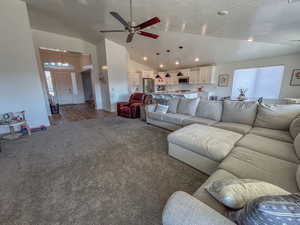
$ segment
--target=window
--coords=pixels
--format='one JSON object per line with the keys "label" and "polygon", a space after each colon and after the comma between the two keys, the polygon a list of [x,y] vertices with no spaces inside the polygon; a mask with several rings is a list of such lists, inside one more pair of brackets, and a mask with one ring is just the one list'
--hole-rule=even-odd
{"label": "window", "polygon": [[258,98],[262,97],[268,99],[278,99],[280,94],[281,85],[284,71],[284,66],[274,66],[270,67],[265,67],[257,68],[243,69],[235,70],[234,74],[232,92],[232,98],[236,98],[240,95],[239,89],[247,89],[246,94],[247,98]]}
{"label": "window", "polygon": [[54,97],[54,89],[52,79],[51,72],[49,71],[45,71],[45,75],[48,89],[48,92],[50,96]]}

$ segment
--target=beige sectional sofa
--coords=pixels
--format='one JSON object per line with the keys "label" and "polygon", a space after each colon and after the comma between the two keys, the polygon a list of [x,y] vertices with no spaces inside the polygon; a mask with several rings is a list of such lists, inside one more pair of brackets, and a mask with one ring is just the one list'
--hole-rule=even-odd
{"label": "beige sectional sofa", "polygon": [[[261,105],[255,102],[206,102],[194,100],[187,103],[188,100],[183,100],[185,106],[180,108],[180,99],[176,107],[171,102],[172,112],[164,113],[156,113],[154,104],[147,107],[147,122],[174,131],[168,137],[170,155],[192,166],[209,175],[208,180],[192,195],[180,191],[173,194],[168,201],[163,212],[163,225],[227,225],[235,224],[226,217],[230,210],[216,200],[204,188],[214,181],[225,178],[256,179],[274,184],[292,193],[300,192],[300,152],[297,152],[293,142],[297,132],[300,132],[299,125],[294,128],[290,126],[300,114],[300,105],[271,106]],[[197,103],[197,107],[190,106]],[[186,108],[183,115],[182,108]]]}

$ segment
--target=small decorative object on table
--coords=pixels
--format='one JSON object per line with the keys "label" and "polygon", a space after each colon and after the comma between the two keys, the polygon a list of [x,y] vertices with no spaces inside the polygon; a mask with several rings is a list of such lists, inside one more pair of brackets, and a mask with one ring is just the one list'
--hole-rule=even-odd
{"label": "small decorative object on table", "polygon": [[5,126],[9,128],[10,130],[10,134],[3,137],[3,139],[12,140],[19,138],[22,134],[20,133],[16,133],[15,131],[15,127],[20,126],[27,130],[29,136],[31,135],[31,131],[29,127],[25,118],[25,111],[20,111],[22,112],[13,113],[11,112],[0,115],[0,126]]}
{"label": "small decorative object on table", "polygon": [[238,97],[239,100],[243,101],[247,99],[246,96],[246,92],[249,90],[247,89],[241,88],[239,89],[240,95]]}

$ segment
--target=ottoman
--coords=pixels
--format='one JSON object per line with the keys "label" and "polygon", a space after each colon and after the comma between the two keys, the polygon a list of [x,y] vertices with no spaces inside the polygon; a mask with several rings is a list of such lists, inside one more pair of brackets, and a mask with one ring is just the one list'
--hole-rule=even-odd
{"label": "ottoman", "polygon": [[189,126],[182,128],[168,135],[169,155],[180,160],[205,173],[211,175],[217,168],[220,162],[228,155],[235,145],[243,135],[241,134],[230,131],[204,125],[194,124]]}

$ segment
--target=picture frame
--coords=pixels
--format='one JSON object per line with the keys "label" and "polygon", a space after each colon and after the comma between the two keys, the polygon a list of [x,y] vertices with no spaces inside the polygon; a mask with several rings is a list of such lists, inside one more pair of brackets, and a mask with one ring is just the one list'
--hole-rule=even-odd
{"label": "picture frame", "polygon": [[218,78],[218,86],[221,87],[228,87],[229,85],[229,74],[220,74]]}
{"label": "picture frame", "polygon": [[300,69],[294,69],[292,74],[290,82],[290,86],[300,86]]}

